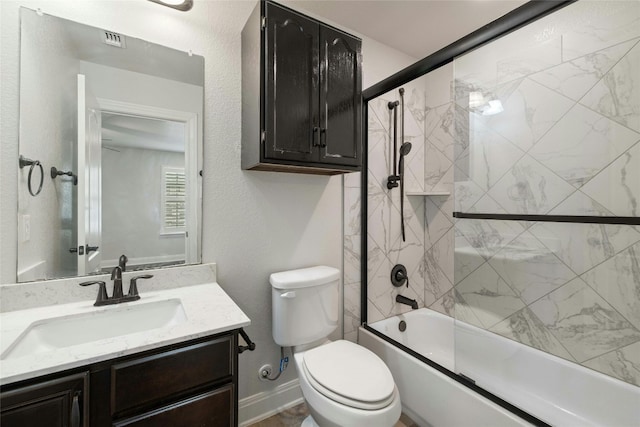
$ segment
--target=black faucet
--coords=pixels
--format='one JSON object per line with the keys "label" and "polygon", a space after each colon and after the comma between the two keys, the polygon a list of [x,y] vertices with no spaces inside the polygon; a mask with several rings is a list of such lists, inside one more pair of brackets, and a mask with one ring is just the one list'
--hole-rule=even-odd
{"label": "black faucet", "polygon": [[412,299],[409,298],[399,294],[396,297],[395,301],[402,304],[408,305],[413,309],[419,309],[418,304],[416,300]]}
{"label": "black faucet", "polygon": [[111,278],[114,282],[113,294],[109,298],[106,291],[106,286],[104,281],[92,281],[80,283],[80,286],[87,286],[95,284],[99,284],[99,291],[94,306],[112,305],[124,302],[136,301],[140,299],[137,287],[137,279],[149,279],[153,277],[153,275],[142,275],[131,278],[130,283],[129,291],[127,295],[123,295],[122,284],[122,270],[119,266],[115,266],[112,272]]}

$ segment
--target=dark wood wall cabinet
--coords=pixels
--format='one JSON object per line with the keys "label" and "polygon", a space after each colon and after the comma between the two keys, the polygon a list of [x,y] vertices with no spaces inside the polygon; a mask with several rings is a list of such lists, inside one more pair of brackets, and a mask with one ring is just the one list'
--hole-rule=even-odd
{"label": "dark wood wall cabinet", "polygon": [[362,152],[361,40],[353,36],[273,2],[262,0],[253,11],[242,32],[242,169],[278,171],[329,175],[361,170]]}
{"label": "dark wood wall cabinet", "polygon": [[206,427],[237,426],[237,331],[230,332],[99,363],[65,372],[3,386],[0,395],[1,426],[6,427],[24,427],[28,426],[49,427],[125,427],[193,426]]}

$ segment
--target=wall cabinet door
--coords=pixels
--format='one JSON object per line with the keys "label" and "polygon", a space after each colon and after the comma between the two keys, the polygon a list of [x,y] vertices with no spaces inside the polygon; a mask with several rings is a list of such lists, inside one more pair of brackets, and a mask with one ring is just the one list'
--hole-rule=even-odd
{"label": "wall cabinet door", "polygon": [[84,405],[88,400],[88,373],[81,373],[1,393],[0,398],[2,405],[0,423],[1,427],[23,427],[28,426],[51,427],[88,427],[88,405]]}
{"label": "wall cabinet door", "polygon": [[266,85],[265,127],[266,139],[264,154],[266,158],[305,161],[314,161],[317,157],[316,147],[318,135],[319,85],[318,67],[319,29],[318,23],[274,5],[268,3],[266,13]]}
{"label": "wall cabinet door", "polygon": [[[243,91],[242,95],[243,123],[242,148],[242,169],[281,171],[321,174],[333,174],[357,171],[361,169],[361,40],[271,1],[262,1],[254,10],[242,32]],[[256,141],[258,131],[260,142]]]}
{"label": "wall cabinet door", "polygon": [[321,127],[320,150],[320,162],[356,166],[361,164],[361,119],[362,115],[360,58],[361,52],[361,41],[328,27],[320,26],[321,82],[320,100],[321,110],[320,119]]}

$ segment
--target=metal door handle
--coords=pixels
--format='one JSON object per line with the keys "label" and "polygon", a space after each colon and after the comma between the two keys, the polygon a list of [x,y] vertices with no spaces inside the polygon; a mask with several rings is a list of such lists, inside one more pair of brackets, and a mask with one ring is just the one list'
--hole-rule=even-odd
{"label": "metal door handle", "polygon": [[74,427],[80,427],[80,409],[79,398],[81,394],[80,390],[74,394],[71,412],[71,426]]}

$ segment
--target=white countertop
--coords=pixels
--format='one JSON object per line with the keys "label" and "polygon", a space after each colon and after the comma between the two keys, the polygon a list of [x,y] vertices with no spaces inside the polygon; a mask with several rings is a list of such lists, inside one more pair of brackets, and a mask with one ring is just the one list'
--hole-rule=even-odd
{"label": "white countertop", "polygon": [[4,354],[14,341],[32,324],[45,319],[124,308],[174,298],[180,298],[187,320],[174,325],[135,333],[125,334],[114,337],[28,355],[0,360],[0,383],[4,385],[18,381],[111,359],[235,329],[249,325],[251,321],[217,283],[204,284],[157,291],[141,292],[141,300],[109,306],[93,307],[94,300],[55,305],[0,313],[0,354]]}

